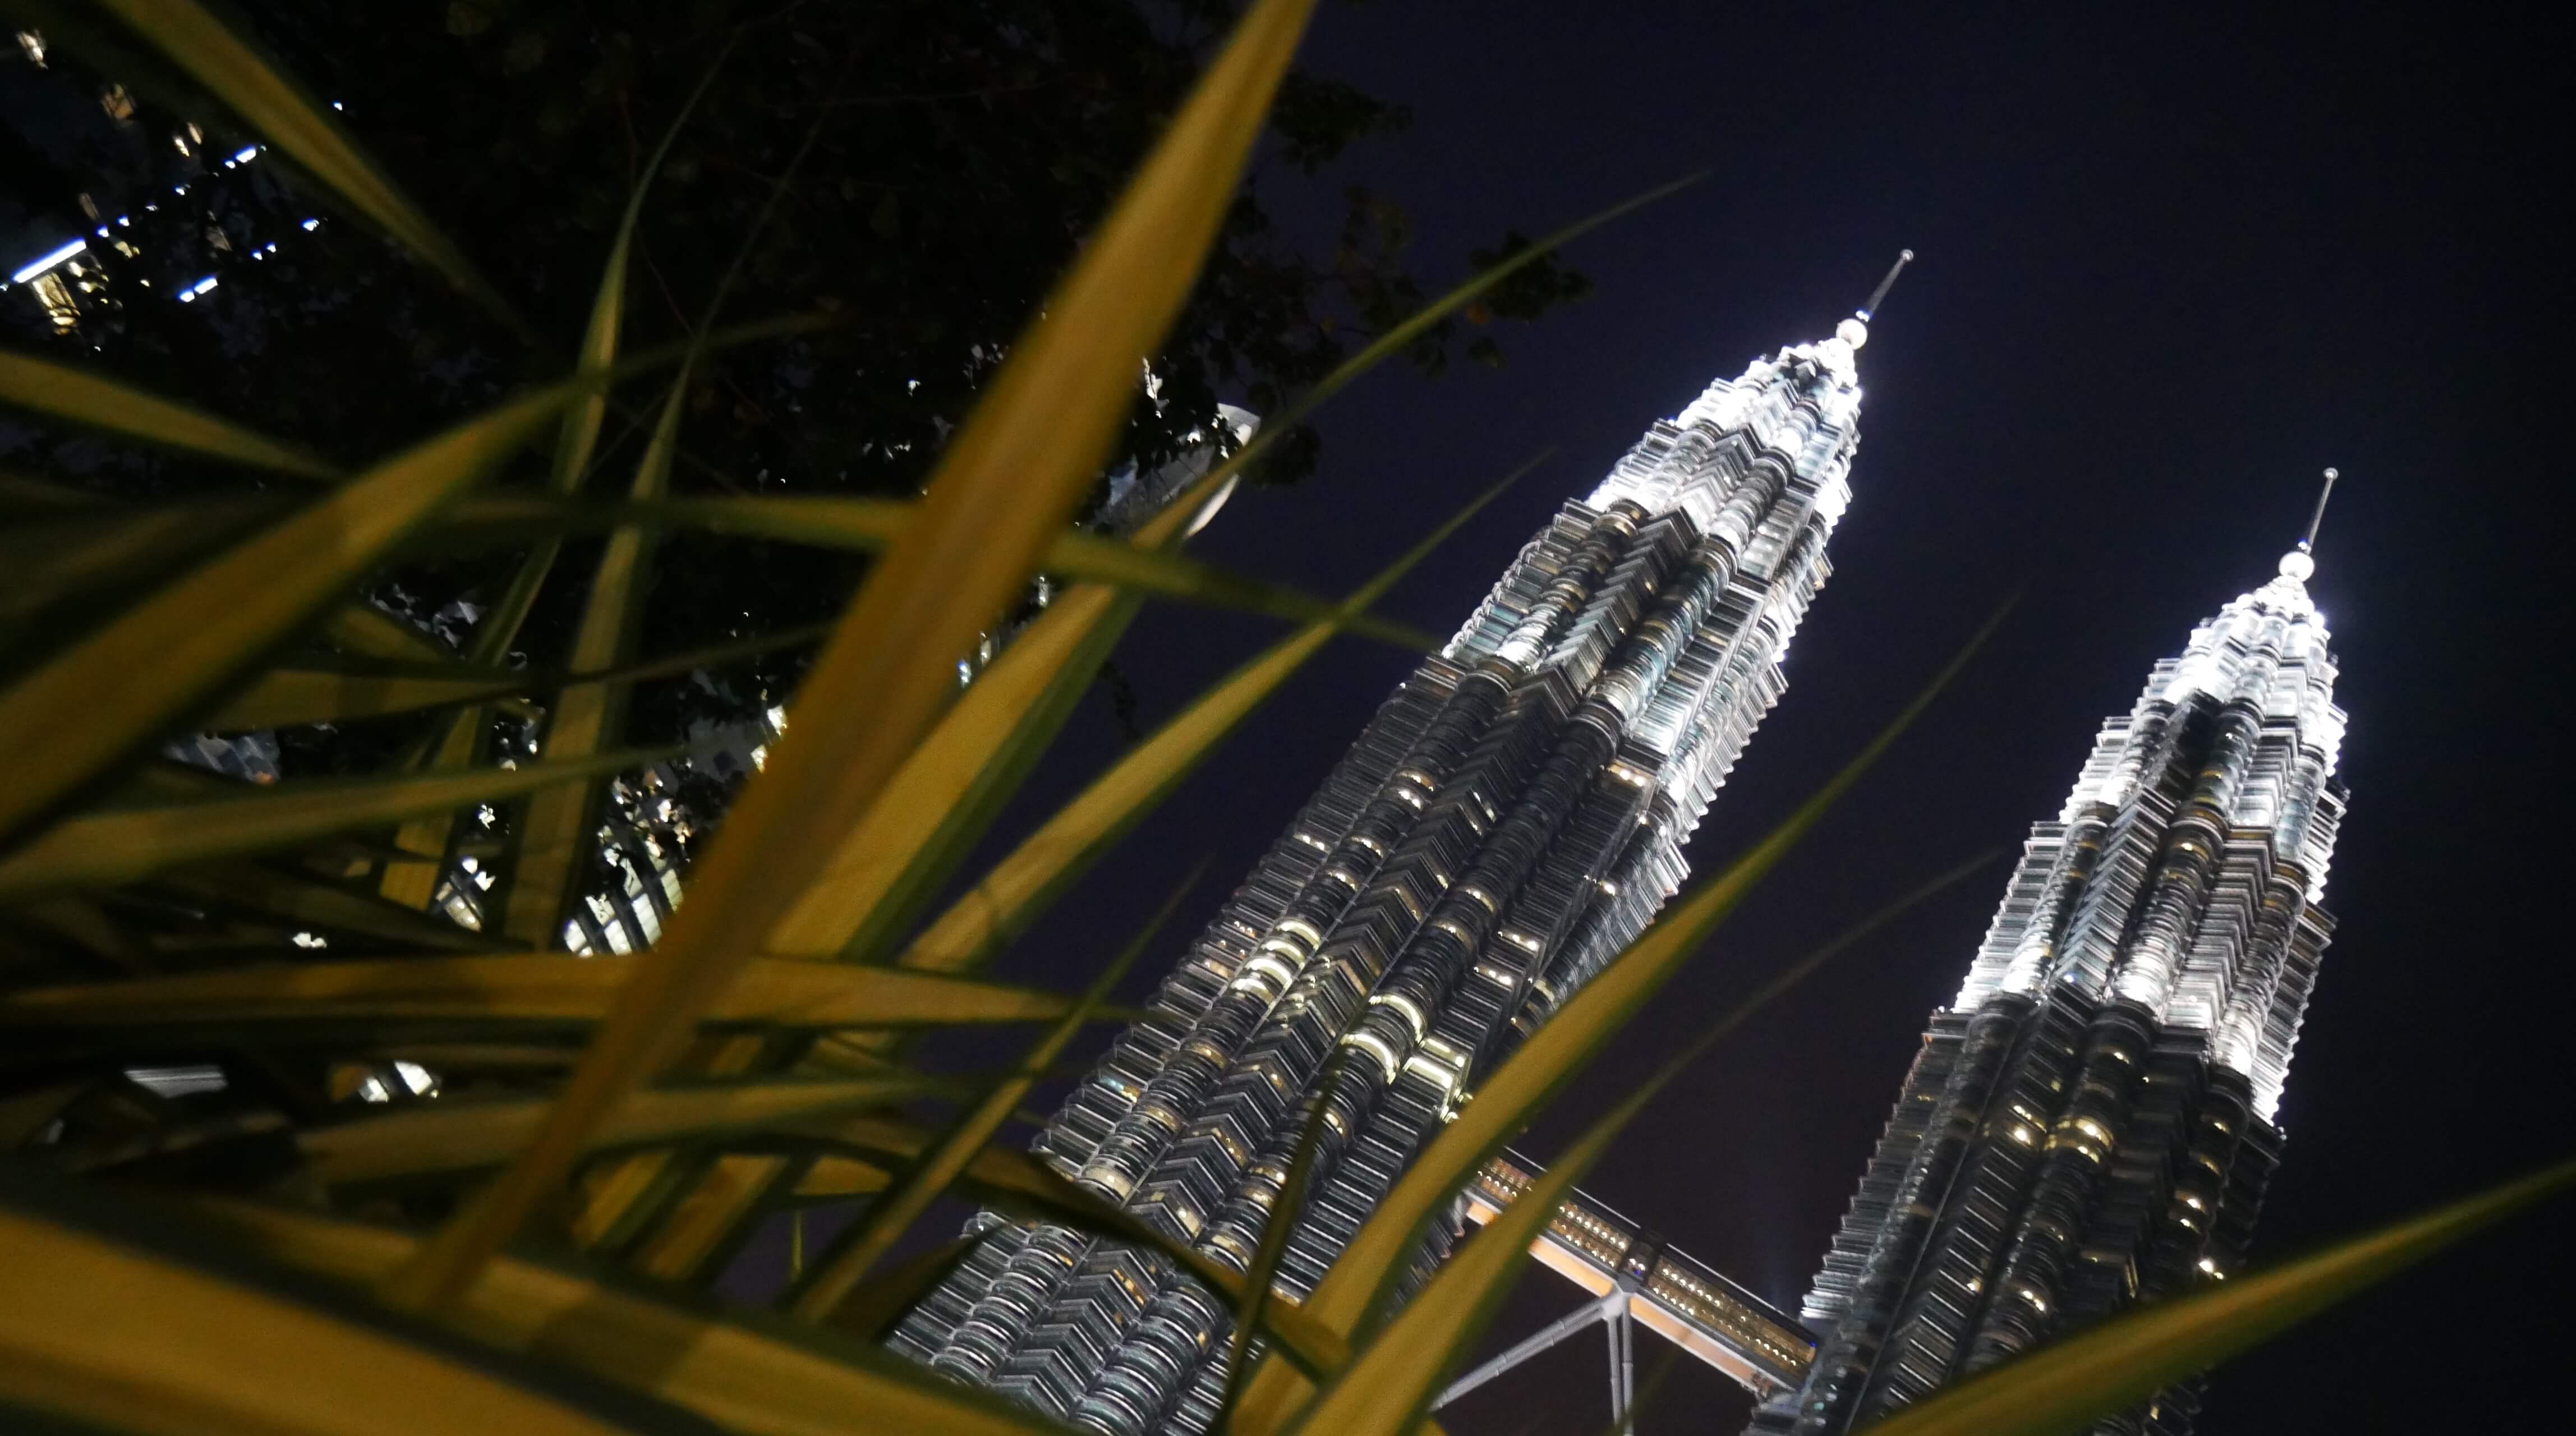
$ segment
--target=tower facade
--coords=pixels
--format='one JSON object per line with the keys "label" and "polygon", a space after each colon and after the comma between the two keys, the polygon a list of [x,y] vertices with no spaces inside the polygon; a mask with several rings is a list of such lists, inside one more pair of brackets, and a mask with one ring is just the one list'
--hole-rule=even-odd
{"label": "tower facade", "polygon": [[[1765,1404],[1751,1428],[1768,1436],[1841,1434],[2136,1300],[2226,1278],[2242,1258],[2282,1141],[2274,1121],[2294,1043],[2332,924],[2318,905],[2345,800],[2335,769],[2346,718],[2335,705],[2327,627],[2303,585],[2314,566],[2303,542],[2272,581],[2226,605],[2175,658],[2157,664],[2133,711],[2104,727],[2058,821],[2038,824],[1957,1000],[1935,1015],[1854,1200],[1802,1310],[1819,1343],[1803,1387]],[[2192,1382],[2090,1428],[2099,1433],[2187,1434],[2198,1402]]]}
{"label": "tower facade", "polygon": [[[1397,688],[1311,800],[1046,1129],[1038,1148],[1062,1173],[1238,1271],[1250,1266],[1330,1058],[1345,1053],[1278,1285],[1290,1297],[1309,1292],[1422,1144],[1492,1066],[1639,932],[1687,873],[1681,847],[1781,689],[1784,649],[1828,571],[1824,546],[1846,505],[1860,396],[1853,353],[1868,335],[1857,318],[1820,343],[1791,347],[1710,388],[1671,422],[1656,424],[1586,499],[1569,503],[1528,545],[1448,646]],[[1103,1432],[1206,1431],[1223,1388],[1228,1305],[1153,1254],[1067,1230],[985,1217],[986,1240],[899,1328],[892,1345],[939,1370]]]}

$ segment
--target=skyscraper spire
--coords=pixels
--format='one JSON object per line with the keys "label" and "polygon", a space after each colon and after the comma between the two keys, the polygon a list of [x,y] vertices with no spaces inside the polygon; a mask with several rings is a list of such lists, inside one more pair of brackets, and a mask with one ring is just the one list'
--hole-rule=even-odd
{"label": "skyscraper spire", "polygon": [[[1308,804],[1043,1133],[1039,1150],[1064,1175],[1234,1269],[1250,1265],[1313,1104],[1328,1103],[1303,1210],[1295,1215],[1278,1285],[1291,1298],[1308,1293],[1438,1126],[1497,1062],[1638,934],[1687,873],[1682,847],[1784,684],[1781,656],[1828,571],[1824,546],[1847,504],[1860,398],[1853,351],[1865,333],[1791,347],[1708,389],[1672,421],[1655,424],[1586,499],[1570,502],[1531,541],[1446,648],[1398,688]],[[945,1372],[1101,1432],[1206,1431],[1224,1387],[1229,1305],[1151,1252],[1057,1228],[983,1218],[984,1241],[897,1330],[892,1346]],[[1443,1229],[1422,1257],[1426,1270],[1457,1236]],[[1344,1076],[1323,1092],[1325,1064],[1338,1049]]]}
{"label": "skyscraper spire", "polygon": [[[2282,1141],[2275,1121],[2293,1046],[2333,923],[2319,907],[2345,798],[2335,772],[2344,726],[2325,623],[2301,582],[2313,566],[2303,541],[2271,581],[2229,603],[2154,671],[2131,713],[2104,727],[2059,819],[2038,824],[1958,998],[1935,1015],[1869,1168],[1803,1308],[1819,1344],[1802,1388],[1763,1405],[1754,1432],[1838,1436],[2134,1301],[2225,1278],[2242,1258]],[[2197,1383],[2186,1383],[2087,1430],[2124,1436],[2186,1436],[2197,1407]]]}

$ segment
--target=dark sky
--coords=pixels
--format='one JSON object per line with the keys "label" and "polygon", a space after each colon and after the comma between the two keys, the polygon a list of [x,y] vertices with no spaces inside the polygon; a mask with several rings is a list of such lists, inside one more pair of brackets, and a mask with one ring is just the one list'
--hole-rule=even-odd
{"label": "dark sky", "polygon": [[[1831,581],[1790,652],[1791,684],[1693,846],[1702,872],[1750,842],[1847,756],[2010,591],[2028,595],[1994,648],[1523,1145],[1539,1159],[1770,971],[1912,884],[2055,813],[2104,714],[2122,711],[2194,622],[2267,577],[2304,522],[2322,465],[2344,471],[2312,586],[2337,635],[2352,802],[2327,901],[2341,921],[2290,1077],[2286,1155],[2259,1242],[2267,1259],[2366,1229],[2576,1152],[2566,1101],[2562,901],[2567,545],[2544,428],[2564,415],[2565,233],[2546,196],[2567,187],[2565,40],[2446,7],[2387,17],[2162,12],[2147,20],[1952,7],[1418,4],[1327,5],[1308,49],[1313,66],[1414,106],[1417,124],[1346,168],[1412,208],[1429,265],[1515,226],[1533,234],[1695,168],[1710,180],[1575,249],[1598,293],[1506,338],[1507,369],[1377,378],[1327,412],[1323,471],[1303,489],[1241,498],[1205,537],[1204,552],[1245,570],[1341,589],[1541,445],[1559,457],[1463,533],[1397,596],[1399,613],[1448,632],[1556,503],[1586,490],[1641,430],[1759,352],[1826,334],[1904,245],[1920,253],[1863,352],[1863,440]],[[1779,1303],[1794,1303],[1842,1211],[1930,1010],[1953,994],[2001,891],[2000,866],[1871,940],[1688,1074],[1598,1168],[1587,1187]],[[2490,1235],[2231,1365],[2215,1381],[2206,1432],[2563,1429],[2564,1292],[2573,1279],[2565,1204]],[[1328,653],[1078,895],[1023,959],[1038,974],[1087,967],[1203,855],[1220,876],[1193,901],[1197,920],[1285,822],[1408,664],[1356,643]],[[1453,1432],[1589,1433],[1607,1416],[1597,1335],[1448,1412]],[[1157,718],[1268,636],[1254,623],[1163,610],[1138,627],[1119,660]],[[1746,1400],[1697,1366],[1676,1373],[1644,1430],[1733,1430]],[[1574,1305],[1573,1289],[1533,1266],[1489,1348]],[[1073,783],[1113,748],[1105,710],[1088,714],[1039,798]]]}

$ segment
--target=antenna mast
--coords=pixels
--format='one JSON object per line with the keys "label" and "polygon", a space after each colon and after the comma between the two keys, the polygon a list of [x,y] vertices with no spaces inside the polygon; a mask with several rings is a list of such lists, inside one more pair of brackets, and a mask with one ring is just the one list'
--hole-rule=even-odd
{"label": "antenna mast", "polygon": [[1865,321],[1871,320],[1907,263],[1914,259],[1914,252],[1909,248],[1900,251],[1900,255],[1871,295],[1866,305],[1858,311],[1858,317]]}
{"label": "antenna mast", "polygon": [[2312,551],[2331,493],[2338,476],[2338,469],[2330,467],[2323,470],[2324,484],[2305,535],[2296,547],[2300,553],[2308,553]]}

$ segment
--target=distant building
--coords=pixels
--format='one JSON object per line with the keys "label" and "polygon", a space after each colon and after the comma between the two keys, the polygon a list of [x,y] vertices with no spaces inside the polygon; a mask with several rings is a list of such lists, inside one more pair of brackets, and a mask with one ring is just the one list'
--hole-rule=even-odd
{"label": "distant building", "polygon": [[[2335,706],[2327,627],[2303,585],[2314,566],[2303,542],[2270,582],[2228,604],[2153,674],[2130,715],[2105,726],[2060,818],[2037,825],[1962,991],[1934,1019],[1802,1315],[1819,1342],[1803,1386],[1764,1405],[1751,1429],[1763,1436],[1837,1436],[2138,1300],[2225,1279],[2239,1266],[2283,1141],[2275,1120],[2292,1049],[2333,923],[2318,906],[2346,797],[2335,772],[2346,716]],[[2125,1436],[2186,1436],[2198,1405],[2196,1380],[2086,1429]]]}
{"label": "distant building", "polygon": [[[186,256],[170,250],[147,257],[152,217],[182,221],[193,237],[181,248],[196,254],[195,238],[212,254],[259,261],[278,253],[277,237],[250,238],[239,223],[229,227],[213,217],[208,201],[223,202],[227,186],[266,152],[260,145],[210,149],[201,127],[185,121],[164,132],[143,126],[126,86],[112,82],[85,88],[60,71],[46,83],[10,77],[11,97],[0,119],[62,150],[51,158],[78,174],[80,212],[26,217],[24,229],[0,237],[20,251],[7,259],[0,301],[28,304],[56,334],[73,334],[103,311],[143,300],[191,304],[219,286],[217,276],[200,268],[179,269]],[[54,69],[42,33],[17,31],[15,55],[0,58],[0,66]],[[129,263],[122,282],[110,271],[109,254]],[[320,227],[322,220],[308,217],[299,226],[306,233]]]}
{"label": "distant building", "polygon": [[[1059,1171],[1230,1268],[1248,1268],[1313,1104],[1328,1103],[1308,1203],[1296,1217],[1277,1289],[1292,1299],[1307,1294],[1421,1147],[1489,1070],[1641,930],[1686,874],[1682,846],[1783,685],[1782,654],[1827,573],[1824,546],[1846,505],[1861,393],[1853,353],[1868,335],[1858,318],[1824,341],[1783,349],[1654,426],[1598,487],[1542,528],[1452,642],[1397,689],[1324,784],[1044,1132],[1039,1150]],[[893,1346],[940,1371],[1103,1433],[1208,1431],[1226,1379],[1228,1304],[1149,1252],[1061,1228],[983,1217],[984,1242],[899,1327]],[[1783,1380],[1805,1354],[1794,1325],[1765,1316],[1745,1327],[1779,1334]],[[1321,1074],[1338,1049],[1349,1079],[1324,1092]],[[1416,1276],[1448,1251],[1454,1227],[1437,1232]],[[1634,1251],[1648,1277],[1688,1273]],[[1730,1290],[1711,1272],[1705,1314]]]}

